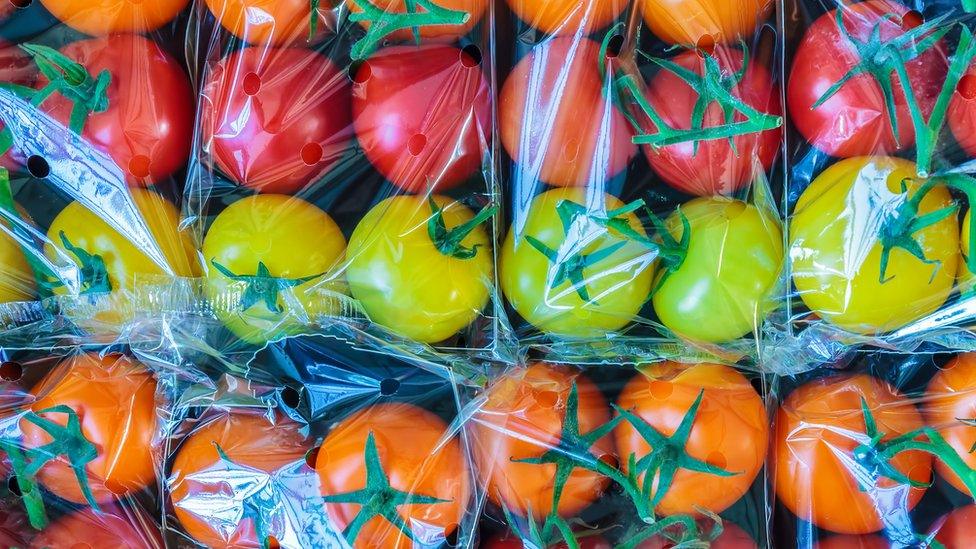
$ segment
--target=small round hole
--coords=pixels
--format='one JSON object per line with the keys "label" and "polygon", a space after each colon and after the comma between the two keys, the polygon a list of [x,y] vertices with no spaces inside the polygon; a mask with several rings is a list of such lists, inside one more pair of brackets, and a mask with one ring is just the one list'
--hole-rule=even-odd
{"label": "small round hole", "polygon": [[976,75],[972,74],[967,74],[962,77],[957,88],[958,92],[967,100],[976,99]]}
{"label": "small round hole", "polygon": [[9,0],[10,4],[12,4],[15,8],[20,9],[26,9],[32,4],[32,0]]}
{"label": "small round hole", "polygon": [[477,45],[469,44],[461,49],[460,61],[463,66],[467,68],[473,68],[481,65],[483,58],[481,50]]}
{"label": "small round hole", "polygon": [[128,166],[128,171],[132,176],[140,179],[149,177],[150,173],[150,160],[148,156],[142,155],[136,155],[130,159]]}
{"label": "small round hole", "polygon": [[700,38],[696,44],[696,51],[700,57],[704,58],[704,57],[713,55],[716,45],[716,41],[714,36],[706,34],[700,37]]}
{"label": "small round hole", "polygon": [[408,140],[407,147],[409,154],[413,156],[419,156],[423,152],[427,145],[427,137],[423,134],[419,133],[414,135]]}
{"label": "small round hole", "polygon": [[619,54],[623,46],[624,40],[623,35],[614,35],[609,41],[607,45],[606,54],[607,58],[616,58]]}
{"label": "small round hole", "polygon": [[362,61],[364,62],[352,64],[349,69],[349,76],[353,83],[358,84],[365,84],[371,77],[371,69],[370,64],[366,61]]}
{"label": "small round hole", "polygon": [[305,455],[305,461],[307,466],[312,469],[315,469],[318,457],[320,451],[320,447],[316,446],[308,451]]}
{"label": "small round hole", "polygon": [[23,374],[23,369],[20,363],[12,361],[7,361],[0,364],[0,380],[10,382],[20,380]]}
{"label": "small round hole", "polygon": [[244,76],[242,87],[245,94],[249,96],[253,96],[260,92],[262,82],[260,76],[252,72]]}
{"label": "small round hole", "polygon": [[380,389],[381,395],[386,396],[390,396],[395,395],[398,391],[400,387],[400,381],[392,378],[382,380],[380,385]]}
{"label": "small round hole", "polygon": [[50,167],[47,161],[43,157],[36,155],[31,155],[27,160],[27,168],[30,174],[34,177],[40,179],[48,177],[50,173]]}
{"label": "small round hole", "polygon": [[303,146],[300,152],[302,160],[307,166],[312,166],[320,162],[324,153],[322,146],[317,143],[308,143]]}
{"label": "small round hole", "polygon": [[909,31],[918,27],[924,23],[924,18],[922,14],[916,10],[912,10],[905,14],[901,19],[900,25],[904,31]]}
{"label": "small round hole", "polygon": [[281,392],[281,400],[284,405],[290,408],[296,408],[300,405],[301,396],[298,390],[292,387],[285,387]]}
{"label": "small round hole", "polygon": [[10,492],[16,496],[19,497],[23,496],[17,477],[10,477],[7,481],[7,487]]}

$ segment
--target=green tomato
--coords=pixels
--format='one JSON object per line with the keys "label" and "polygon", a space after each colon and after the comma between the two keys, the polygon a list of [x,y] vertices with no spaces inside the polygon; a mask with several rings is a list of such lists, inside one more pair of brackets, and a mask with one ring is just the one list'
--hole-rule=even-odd
{"label": "green tomato", "polygon": [[[500,259],[501,287],[509,302],[520,315],[540,330],[548,334],[571,337],[598,337],[622,328],[633,320],[650,295],[657,251],[638,239],[628,237],[600,222],[625,205],[611,195],[600,195],[604,205],[587,207],[586,189],[570,187],[553,189],[536,197],[525,215],[523,228],[518,236],[514,227],[507,236]],[[612,217],[625,224],[639,237],[646,240],[646,235],[637,216],[628,210]]]}
{"label": "green tomato", "polygon": [[406,338],[426,343],[443,341],[472,323],[484,311],[494,284],[492,246],[487,232],[481,224],[495,212],[490,208],[477,215],[465,206],[447,197],[434,195],[429,198],[421,196],[395,196],[382,201],[365,215],[351,236],[347,253],[347,277],[352,295],[361,305],[371,320]]}
{"label": "green tomato", "polygon": [[688,202],[666,220],[665,226],[675,240],[680,242],[684,231],[681,215],[687,219],[691,235],[684,260],[676,270],[664,278],[653,298],[653,304],[660,321],[669,329],[682,336],[696,341],[718,343],[735,340],[755,330],[775,304],[772,294],[784,260],[784,246],[781,226],[775,217],[753,206],[740,201],[722,197],[702,197]]}

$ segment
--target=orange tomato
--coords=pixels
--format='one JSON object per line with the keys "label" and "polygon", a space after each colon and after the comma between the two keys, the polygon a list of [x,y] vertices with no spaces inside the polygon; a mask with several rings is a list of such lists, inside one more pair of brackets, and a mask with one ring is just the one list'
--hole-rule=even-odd
{"label": "orange tomato", "polygon": [[[872,414],[883,440],[889,440],[922,427],[922,418],[913,404],[887,383],[871,376],[861,374],[834,376],[809,382],[791,393],[778,409],[771,460],[775,489],[780,501],[798,517],[830,531],[848,534],[866,534],[880,530],[884,525],[882,515],[907,514],[920,500],[926,489],[907,486],[886,478],[880,478],[866,491],[854,476],[865,476],[853,468],[855,449],[868,441],[861,399]],[[931,456],[919,451],[907,451],[894,456],[889,463],[901,473],[918,482],[929,482],[931,478]]]}
{"label": "orange tomato", "polygon": [[[763,465],[769,436],[769,423],[763,402],[749,381],[742,374],[727,366],[704,363],[690,366],[664,362],[645,368],[627,384],[618,399],[617,406],[638,416],[665,436],[672,437],[700,394],[702,398],[685,447],[686,455],[734,474],[728,477],[678,468],[672,483],[655,510],[661,515],[698,514],[700,508],[718,514],[741,498],[750,488]],[[632,454],[639,460],[653,449],[631,424],[624,420],[613,430],[624,471]],[[660,477],[653,480],[657,490]]]}
{"label": "orange tomato", "polygon": [[187,4],[189,0],[40,0],[45,8],[56,17],[69,26],[84,33],[97,36],[119,33],[135,33],[153,31],[174,19]]}
{"label": "orange tomato", "polygon": [[[29,410],[45,419],[63,426],[68,424],[68,415],[61,413],[40,413],[48,408],[66,405],[78,415],[82,436],[97,448],[97,457],[84,466],[91,491],[97,502],[104,502],[142,490],[155,480],[152,445],[157,429],[156,406],[156,379],[142,364],[126,356],[114,354],[101,357],[95,354],[81,354],[67,359],[49,372],[30,392],[36,398]],[[43,486],[61,498],[80,504],[87,502],[67,457],[61,455],[46,463],[36,476]],[[43,447],[54,439],[47,431],[26,417],[20,422],[24,447],[28,449]]]}
{"label": "orange tomato", "polygon": [[748,42],[759,24],[768,18],[774,5],[774,0],[638,0],[646,23],[655,35],[668,43],[707,48],[715,44],[729,44],[743,38]]}
{"label": "orange tomato", "polygon": [[[398,514],[422,546],[439,547],[455,529],[469,507],[471,492],[468,469],[458,440],[452,437],[447,424],[432,413],[407,403],[375,405],[356,412],[339,423],[324,440],[318,452],[316,464],[323,495],[341,499],[368,488],[367,480],[388,482],[391,489],[404,498],[408,493],[416,498],[427,497],[445,501],[430,503],[421,502],[395,505]],[[381,516],[374,516],[362,526],[352,544],[353,548],[372,549],[408,549],[415,546],[413,541],[401,530]],[[365,507],[359,503],[331,502],[325,504],[327,515],[337,531],[343,531]],[[379,461],[382,471],[374,471],[367,477],[367,460],[371,457]],[[369,455],[371,435],[375,454]],[[387,499],[379,496],[374,501]]]}
{"label": "orange tomato", "polygon": [[[426,43],[437,42],[450,42],[468,33],[481,20],[488,5],[488,0],[435,0],[431,3],[448,10],[460,11],[468,14],[468,19],[461,25],[429,25],[419,27],[419,34],[422,42]],[[407,13],[406,0],[369,0],[373,5],[387,13]],[[413,41],[414,37],[413,30],[408,28],[397,31],[387,36],[386,39],[395,42]],[[361,13],[363,10],[358,0],[348,0],[347,6],[351,13]],[[367,29],[371,26],[369,22],[364,21],[360,24]]]}
{"label": "orange tomato", "polygon": [[606,27],[617,18],[628,4],[630,0],[507,0],[511,9],[522,21],[547,34],[562,35],[587,34]]}
{"label": "orange tomato", "polygon": [[[514,460],[539,457],[559,443],[567,411],[567,403],[573,383],[577,386],[579,431],[584,435],[606,424],[610,419],[609,407],[597,386],[582,374],[563,366],[543,363],[536,363],[498,379],[484,394],[485,401],[468,426],[473,445],[472,452],[478,476],[486,487],[489,499],[525,517],[530,512],[535,518],[547,515],[552,507],[556,464],[519,463]],[[561,516],[572,517],[599,497],[610,481],[604,476],[578,468],[572,471],[558,502],[557,511]],[[594,443],[590,450],[594,456],[616,458],[611,436],[605,436]]]}
{"label": "orange tomato", "polygon": [[[976,419],[976,353],[968,353],[957,356],[932,378],[927,388],[923,411],[927,423],[938,431],[941,436],[953,447],[960,457],[969,467],[976,468],[976,454],[969,452],[976,442],[976,427],[962,423],[959,419]],[[940,460],[936,460],[935,466],[938,473],[958,490],[968,494],[967,488],[959,477]]]}
{"label": "orange tomato", "polygon": [[[209,9],[225,29],[250,44],[273,45],[285,45],[308,40],[311,23],[311,0],[205,0]],[[329,1],[322,1],[316,11],[317,31],[313,41],[335,32],[336,16]]]}
{"label": "orange tomato", "polygon": [[[215,446],[220,447],[230,462],[239,467],[271,473],[296,462],[302,462],[309,446],[297,423],[280,417],[273,421],[261,412],[236,411],[224,413],[204,421],[180,446],[172,465],[172,472],[167,482],[175,515],[186,532],[198,542],[214,549],[263,548],[252,517],[244,516],[231,533],[226,532],[226,523],[219,522],[210,514],[201,514],[195,511],[194,505],[204,498],[220,502],[222,507],[240,505],[240,495],[228,494],[225,482],[210,483],[200,480],[199,473],[213,471],[222,462]],[[315,475],[309,466],[303,464],[309,475]]]}
{"label": "orange tomato", "polygon": [[973,525],[976,520],[976,505],[968,505],[954,510],[937,521],[932,529],[936,531],[935,539],[948,549],[959,549],[976,547],[976,530],[973,529]]}

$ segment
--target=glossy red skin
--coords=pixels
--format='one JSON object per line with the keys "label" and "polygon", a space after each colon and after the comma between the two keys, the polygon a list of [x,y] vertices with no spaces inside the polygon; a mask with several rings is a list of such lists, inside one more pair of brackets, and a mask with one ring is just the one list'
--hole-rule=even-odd
{"label": "glossy red skin", "polygon": [[[507,532],[505,533],[496,535],[480,543],[479,547],[482,549],[524,549],[525,546],[522,540],[516,535]],[[580,538],[577,540],[580,549],[610,549],[613,547],[604,537],[595,535]],[[568,547],[564,541],[551,545],[549,549],[565,549]]]}
{"label": "glossy red skin", "polygon": [[86,508],[61,517],[55,520],[34,537],[30,546],[33,549],[66,549],[80,546],[99,549],[155,549],[164,547],[162,536],[154,520],[141,511],[115,509],[111,508],[102,509],[101,514]]}
{"label": "glossy red skin", "polygon": [[[657,148],[645,144],[642,149],[652,168],[668,185],[683,192],[698,195],[729,194],[750,184],[756,175],[768,170],[774,161],[780,144],[781,130],[775,129],[734,137],[734,149],[728,139],[698,141],[696,150],[695,143],[689,142]],[[647,97],[654,109],[671,128],[689,129],[698,93],[676,74],[661,69],[651,81]],[[752,60],[742,80],[733,93],[757,111],[779,116],[782,111],[769,71],[759,60]],[[736,48],[718,47],[713,52],[725,74],[733,74],[741,69],[744,59],[742,52]],[[687,51],[671,59],[675,64],[699,74],[704,73],[704,62],[696,51]],[[705,113],[703,128],[725,125],[725,117],[719,105],[713,103]],[[649,134],[657,131],[653,124],[648,120]],[[745,116],[737,113],[735,121],[745,121]]]}
{"label": "glossy red skin", "polygon": [[[117,35],[74,42],[61,49],[62,53],[85,66],[93,77],[107,69],[113,78],[107,91],[109,107],[105,112],[91,114],[85,124],[82,137],[111,156],[123,171],[129,185],[148,185],[164,180],[186,164],[189,156],[195,110],[193,93],[187,76],[178,62],[151,40],[135,35]],[[43,105],[43,109],[63,124],[68,125],[73,104],[60,94],[53,94]],[[47,79],[41,76],[35,87],[41,88],[47,84]]]}
{"label": "glossy red skin", "polygon": [[20,509],[20,500],[16,500],[5,503],[3,507],[0,507],[0,547],[22,547],[26,545],[26,538],[31,529],[26,514]]}
{"label": "glossy red skin", "polygon": [[947,117],[948,125],[961,148],[971,157],[976,157],[976,65],[971,65],[966,74],[962,77],[950,102]]}
{"label": "glossy red skin", "polygon": [[976,547],[976,530],[973,526],[976,521],[976,505],[968,505],[954,510],[935,522],[932,529],[935,533],[935,540],[943,544],[947,549],[966,548]]}
{"label": "glossy red skin", "polygon": [[[858,61],[858,56],[837,26],[835,12],[831,11],[817,19],[809,28],[796,51],[787,89],[787,101],[794,126],[813,146],[833,156],[844,157],[892,153],[906,149],[915,143],[914,128],[898,77],[892,77],[900,138],[895,141],[879,84],[870,74],[861,74],[851,79],[832,97],[816,109],[811,108],[828,88],[843,77]],[[912,88],[926,119],[931,112],[947,71],[945,44],[941,42],[906,64]],[[843,6],[845,27],[857,40],[866,40],[874,27],[886,13],[902,16],[909,12],[908,8],[892,0],[870,0]],[[881,24],[882,39],[891,39],[904,34],[902,26],[886,18]],[[909,20],[904,23],[909,27],[918,21]]]}
{"label": "glossy red skin", "polygon": [[[741,528],[733,523],[727,521],[722,524],[723,529],[721,534],[709,544],[709,549],[758,549],[758,543]],[[664,538],[656,536],[639,544],[635,549],[667,549],[674,547],[674,543]],[[712,527],[707,524],[700,524],[701,528],[706,531]]]}
{"label": "glossy red skin", "polygon": [[[33,87],[37,81],[39,71],[29,55],[16,45],[0,40],[0,82],[7,82],[28,87]],[[11,171],[18,170],[24,164],[24,158],[11,148],[0,159],[0,166],[4,167]],[[2,2],[3,6],[14,7],[8,2]],[[4,129],[4,123],[0,119],[0,130]],[[0,22],[3,18],[2,11],[0,11]]]}
{"label": "glossy red skin", "polygon": [[349,79],[328,58],[307,50],[283,48],[246,47],[227,56],[212,69],[203,90],[203,130],[205,147],[209,148],[217,167],[234,182],[262,192],[292,194],[333,168],[345,151],[351,136],[350,95]]}
{"label": "glossy red skin", "polygon": [[356,135],[367,157],[377,170],[397,186],[409,192],[420,192],[430,188],[443,190],[457,186],[480,168],[490,142],[491,118],[491,100],[489,83],[476,59],[452,46],[416,46],[384,47],[360,66],[354,76],[352,110]]}

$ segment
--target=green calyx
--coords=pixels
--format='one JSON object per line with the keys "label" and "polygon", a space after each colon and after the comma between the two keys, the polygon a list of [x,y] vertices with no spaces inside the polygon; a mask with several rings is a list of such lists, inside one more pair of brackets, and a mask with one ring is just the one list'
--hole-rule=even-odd
{"label": "green calyx", "polygon": [[966,13],[971,13],[976,12],[976,0],[961,0],[962,5],[963,9]]}
{"label": "green calyx", "polygon": [[[92,254],[72,243],[68,238],[64,231],[60,231],[59,237],[65,250],[74,255],[80,264],[81,295],[94,295],[108,293],[113,289],[104,259],[99,254]],[[53,285],[60,285],[60,281],[54,281]]]}
{"label": "green calyx", "polygon": [[447,25],[463,25],[470,19],[470,14],[463,11],[446,9],[436,4],[431,0],[406,0],[405,5],[407,9],[406,13],[391,12],[377,6],[369,0],[357,0],[357,4],[362,8],[362,12],[349,13],[349,21],[368,24],[365,36],[354,44],[351,51],[352,59],[358,61],[366,58],[376,51],[386,37],[401,30],[412,29],[415,41],[420,44],[420,27]]}
{"label": "green calyx", "polygon": [[323,496],[323,501],[328,504],[351,504],[360,506],[358,513],[343,531],[344,538],[352,546],[364,526],[375,517],[381,517],[391,524],[412,541],[418,542],[411,528],[399,514],[398,508],[403,505],[432,505],[451,501],[428,496],[401,491],[393,488],[381,464],[373,433],[369,432],[365,445],[364,462],[366,477],[364,489],[346,493]]}
{"label": "green calyx", "polygon": [[433,197],[428,197],[428,202],[432,213],[427,225],[429,237],[437,249],[444,255],[463,260],[467,260],[476,257],[480,245],[477,244],[471,247],[464,246],[462,241],[478,227],[494,216],[498,209],[495,205],[487,206],[477,213],[474,218],[463,224],[450,229],[447,228],[443,218],[443,209],[434,201]]}
{"label": "green calyx", "polygon": [[[241,516],[241,520],[250,519],[253,524],[256,537],[262,549],[270,549],[270,542],[271,536],[268,522],[266,519],[270,510],[275,507],[275,501],[269,501],[265,502],[259,501],[255,501],[254,497],[246,497],[241,502],[243,512]],[[227,470],[229,473],[236,470],[240,470],[241,466],[232,461],[216,441],[212,441],[219,459],[227,465]]]}
{"label": "green calyx", "polygon": [[652,288],[649,298],[653,297],[663,286],[668,279],[682,267],[687,257],[690,244],[692,231],[689,219],[679,208],[677,213],[682,224],[682,233],[680,241],[674,238],[661,219],[652,212],[649,208],[645,208],[645,212],[654,228],[659,241],[656,245],[658,252],[658,261],[659,265],[657,277]]}
{"label": "green calyx", "polygon": [[246,285],[238,306],[243,312],[261,301],[269,311],[276,314],[281,314],[283,309],[278,302],[281,291],[299,286],[320,277],[324,276],[324,273],[298,278],[280,278],[272,276],[271,272],[263,262],[259,262],[255,275],[243,275],[232,272],[226,267],[212,258],[211,263],[214,268],[225,277]]}
{"label": "green calyx", "polygon": [[31,55],[41,72],[49,81],[47,85],[31,94],[31,101],[34,106],[41,106],[53,93],[58,93],[74,104],[70,116],[69,129],[80,134],[89,114],[105,112],[109,106],[107,91],[111,81],[111,73],[106,70],[101,71],[96,78],[92,76],[84,66],[74,61],[57,50],[49,47],[35,44],[22,44],[21,48]]}

